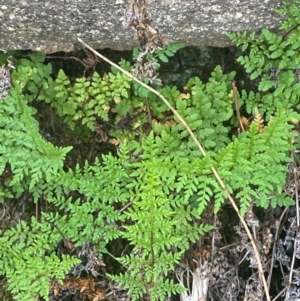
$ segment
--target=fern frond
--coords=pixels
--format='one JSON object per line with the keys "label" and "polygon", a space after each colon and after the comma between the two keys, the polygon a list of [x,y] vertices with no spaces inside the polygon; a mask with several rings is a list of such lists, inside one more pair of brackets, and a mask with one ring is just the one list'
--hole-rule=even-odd
{"label": "fern frond", "polygon": [[257,127],[259,133],[262,133],[264,130],[264,120],[261,116],[259,111],[258,108],[255,108],[255,110],[254,121]]}
{"label": "fern frond", "polygon": [[249,119],[244,116],[241,116],[241,120],[244,130],[248,130],[250,126],[250,122]]}

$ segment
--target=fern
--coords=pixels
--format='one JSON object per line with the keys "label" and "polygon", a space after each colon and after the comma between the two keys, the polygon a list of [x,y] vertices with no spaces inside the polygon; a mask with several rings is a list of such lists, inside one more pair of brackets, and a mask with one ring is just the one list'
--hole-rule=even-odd
{"label": "fern", "polygon": [[255,112],[254,121],[257,127],[259,133],[263,132],[264,130],[264,121],[259,112],[257,108],[255,108]]}
{"label": "fern", "polygon": [[263,29],[259,35],[252,33],[249,35],[239,33],[227,34],[238,45],[242,45],[242,50],[249,49],[249,55],[241,56],[237,60],[245,67],[246,72],[250,73],[250,79],[260,78],[260,82],[257,89],[262,92],[271,92],[273,93],[256,94],[255,100],[251,94],[250,100],[245,91],[242,98],[247,104],[247,109],[249,113],[253,111],[256,106],[261,114],[266,114],[267,120],[273,115],[278,105],[283,105],[291,115],[296,115],[292,108],[298,108],[299,104],[298,96],[300,87],[299,78],[297,75],[300,58],[299,54],[297,50],[300,44],[298,32],[299,30],[300,15],[298,6],[299,0],[294,0],[291,2],[285,2],[282,8],[276,11],[286,18],[280,28],[284,32],[281,34],[276,34],[267,29]]}
{"label": "fern", "polygon": [[32,115],[35,114],[35,110],[27,105],[27,103],[22,94],[21,88],[17,86],[11,91],[11,95],[5,100],[0,100],[2,103],[0,138],[3,142],[0,148],[0,170],[4,170],[6,164],[9,164],[14,175],[13,179],[8,184],[13,187],[18,187],[17,184],[24,180],[27,180],[27,188],[31,191],[36,184],[42,179],[47,179],[60,171],[63,166],[63,160],[65,156],[71,149],[71,147],[63,148],[56,147],[43,139],[39,132],[38,125]]}
{"label": "fern", "polygon": [[30,226],[23,221],[15,227],[1,233],[0,244],[0,256],[2,263],[0,270],[0,275],[6,275],[9,285],[9,289],[16,298],[20,298],[25,301],[30,301],[36,299],[40,295],[47,300],[49,300],[49,288],[52,279],[56,278],[62,280],[72,267],[79,262],[76,258],[68,256],[63,256],[60,260],[52,251],[61,235],[55,231],[46,223],[38,223],[33,217]]}
{"label": "fern", "polygon": [[63,191],[68,193],[75,192],[85,196],[84,199],[66,199],[59,194],[52,193],[48,195],[48,201],[52,203],[58,208],[64,211],[64,217],[57,213],[44,214],[45,219],[49,221],[57,227],[67,237],[71,239],[75,246],[81,246],[89,242],[98,246],[99,252],[106,252],[106,247],[108,242],[119,237],[117,222],[119,219],[119,212],[115,210],[114,205],[119,202],[124,204],[128,199],[128,192],[127,194],[124,187],[128,177],[125,167],[128,156],[124,153],[118,158],[108,155],[103,157],[103,166],[97,158],[93,166],[86,163],[83,170],[77,165],[73,173],[71,170],[67,173],[62,173],[58,176],[53,178],[54,185],[60,187]]}
{"label": "fern", "polygon": [[[244,213],[254,201],[259,206],[266,208],[271,205],[277,207],[277,203],[283,192],[282,191],[287,171],[286,163],[291,161],[287,153],[288,150],[292,151],[294,148],[290,141],[295,134],[291,130],[292,126],[287,124],[288,116],[280,106],[275,116],[264,129],[264,132],[260,133],[256,123],[252,123],[248,131],[240,135],[224,150],[219,152],[216,157],[218,163],[216,167],[222,177],[228,179],[228,185],[232,191],[236,191],[235,196],[240,200],[242,213]],[[293,200],[285,197],[286,205],[293,204]],[[226,155],[226,161],[221,155],[222,153]]]}
{"label": "fern", "polygon": [[[163,280],[178,262],[184,250],[188,248],[189,242],[195,242],[200,235],[212,228],[206,225],[191,225],[191,216],[197,216],[197,209],[191,209],[187,198],[178,197],[172,193],[176,185],[177,195],[186,190],[193,190],[193,187],[180,186],[181,178],[176,174],[178,159],[171,160],[162,158],[152,133],[147,139],[143,140],[140,156],[144,158],[142,162],[133,163],[135,169],[129,176],[136,179],[126,186],[129,190],[134,204],[120,218],[125,221],[133,221],[129,225],[123,226],[122,236],[128,240],[132,246],[134,254],[120,258],[121,263],[128,267],[126,275],[110,276],[116,281],[125,287],[134,300],[147,293],[150,300],[162,300],[173,293],[182,291],[182,287],[170,281]],[[186,171],[186,176],[190,181],[192,177],[191,172]],[[177,246],[178,252],[173,251],[173,245]],[[173,180],[177,178],[177,186]]]}
{"label": "fern", "polygon": [[[202,141],[207,151],[215,151],[227,145],[230,141],[228,134],[231,128],[225,124],[233,117],[233,105],[231,93],[231,82],[235,74],[234,72],[225,76],[218,65],[212,73],[212,76],[207,84],[203,84],[198,77],[190,79],[186,87],[190,93],[190,97],[186,99],[181,99],[179,91],[175,88],[164,88],[160,91],[175,107],[180,115],[185,119],[200,141]],[[199,155],[191,138],[187,138],[187,143],[183,144],[178,142],[188,136],[187,132],[175,117],[173,123],[154,122],[153,128],[156,133],[161,135],[163,140],[169,140],[165,150],[170,154],[178,155],[183,157],[188,154],[192,154],[197,158]],[[150,99],[155,106],[157,99],[154,97]]]}
{"label": "fern", "polygon": [[[298,68],[299,29],[295,25],[299,14],[296,1],[290,6],[286,5],[278,12],[289,15],[281,27],[288,32],[285,38],[263,29],[260,35],[234,34],[230,36],[245,50],[249,48],[249,54],[238,58],[253,79],[259,79],[258,93],[240,91],[239,100],[251,117],[244,117],[245,131],[234,137],[235,118],[232,84],[235,73],[224,74],[219,65],[214,69],[208,82],[204,83],[198,78],[190,79],[182,92],[177,87],[161,86],[156,89],[167,98],[189,125],[206,149],[207,156],[201,155],[184,127],[159,98],[116,70],[102,76],[95,72],[90,79],[84,77],[72,82],[62,70],[54,81],[51,77],[51,65],[43,65],[44,55],[40,54],[19,60],[12,75],[13,85],[8,98],[0,100],[0,174],[10,168],[12,176],[1,181],[0,194],[2,202],[12,198],[19,201],[25,194],[28,203],[46,200],[50,208],[48,212],[42,212],[40,221],[31,217],[32,211],[19,222],[2,231],[0,241],[1,275],[6,276],[15,299],[34,300],[41,296],[47,299],[51,280],[61,279],[80,261],[72,256],[58,256],[54,250],[61,240],[70,242],[76,250],[88,244],[94,246],[101,260],[108,251],[108,245],[120,240],[130,245],[130,251],[118,258],[126,270],[123,274],[109,276],[128,290],[133,300],[145,297],[150,300],[162,300],[184,289],[170,277],[186,250],[213,226],[201,224],[201,216],[211,203],[216,214],[228,199],[210,169],[215,168],[223,179],[229,192],[235,197],[243,214],[254,204],[263,208],[289,205],[294,202],[283,192],[290,152],[295,149],[292,142],[295,138],[291,121],[299,120],[298,111],[299,81],[294,71],[285,69]],[[47,102],[73,131],[66,133],[70,136],[79,129],[87,135],[91,133],[107,135],[101,142],[119,146],[115,154],[95,154],[95,158],[68,168],[64,161],[71,147],[58,147],[46,141],[39,131],[39,125],[35,117],[37,111],[33,106],[38,101]],[[148,57],[156,68],[174,54],[181,45],[175,44],[163,48]],[[135,67],[123,60],[120,64],[128,71]],[[275,76],[269,77],[270,68],[275,68]],[[133,52],[137,59],[139,53]]]}

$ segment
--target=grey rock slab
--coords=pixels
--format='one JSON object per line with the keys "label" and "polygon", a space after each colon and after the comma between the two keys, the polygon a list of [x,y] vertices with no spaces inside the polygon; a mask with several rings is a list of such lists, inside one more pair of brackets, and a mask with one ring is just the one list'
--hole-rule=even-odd
{"label": "grey rock slab", "polygon": [[[122,24],[124,13],[128,0],[0,0],[0,30],[1,34],[0,49],[29,49],[41,51],[48,53],[73,50],[73,45],[79,37],[97,49],[108,47],[117,50],[127,50],[138,46],[137,41],[132,39],[134,32],[131,28],[124,28]],[[278,28],[281,20],[274,10],[279,7],[282,1],[275,0],[152,0],[149,13],[157,28],[172,42],[177,41],[187,46],[212,46],[225,47],[233,44],[227,37],[225,33],[236,31],[252,31],[264,28]]]}

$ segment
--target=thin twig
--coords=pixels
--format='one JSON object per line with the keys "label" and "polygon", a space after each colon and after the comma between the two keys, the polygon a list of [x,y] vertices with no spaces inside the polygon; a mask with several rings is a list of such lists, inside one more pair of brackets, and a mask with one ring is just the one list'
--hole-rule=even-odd
{"label": "thin twig", "polygon": [[295,197],[296,207],[297,223],[297,227],[298,229],[300,225],[299,210],[299,204],[298,187],[298,171],[296,167],[294,169],[294,176],[295,192]]}
{"label": "thin twig", "polygon": [[237,89],[235,84],[235,80],[233,83],[232,81],[233,96],[235,104],[236,115],[238,120],[239,127],[242,132],[244,132],[244,129],[243,124],[241,118],[239,106],[237,93]]}
{"label": "thin twig", "polygon": [[282,289],[272,301],[274,301],[278,299],[280,297],[281,297],[285,290],[286,292],[287,288],[283,288],[285,289]]}
{"label": "thin twig", "polygon": [[152,122],[152,119],[150,107],[148,98],[147,96],[146,101],[148,116],[148,121],[151,127]]}
{"label": "thin twig", "polygon": [[6,212],[5,206],[6,207],[7,207],[4,203],[3,206],[3,213],[1,217],[0,216],[0,220],[5,216]]}
{"label": "thin twig", "polygon": [[[215,250],[215,231],[212,237],[212,247],[211,256],[211,260],[213,261]],[[217,222],[217,217],[215,213],[214,216],[214,226],[215,230],[217,227],[215,227],[215,226]]]}
{"label": "thin twig", "polygon": [[[194,141],[200,151],[205,158],[206,152],[197,138],[191,129],[183,118],[169,102],[163,95],[156,90],[146,84],[135,77],[130,73],[126,71],[119,66],[108,59],[96,51],[91,47],[79,38],[77,38],[79,42],[83,44],[87,48],[91,51],[97,56],[101,58],[135,81],[159,97],[167,106],[184,126]],[[258,266],[259,274],[262,280],[266,295],[267,301],[271,301],[266,280],[264,274],[259,252],[252,235],[244,219],[241,215],[237,206],[233,198],[226,187],[225,183],[223,181],[215,168],[211,166],[211,169],[215,177],[226,194],[233,207],[235,210],[245,229],[253,247]]]}
{"label": "thin twig", "polygon": [[286,207],[282,213],[278,222],[276,220],[276,231],[274,239],[272,254],[272,257],[269,272],[268,278],[267,280],[268,288],[270,288],[271,279],[273,270],[273,268],[275,260],[275,256],[277,245],[277,243],[279,235],[279,231],[281,223],[285,214],[289,208],[290,207]]}
{"label": "thin twig", "polygon": [[128,203],[117,212],[121,213],[127,208],[133,204],[133,201],[131,201]]}
{"label": "thin twig", "polygon": [[282,38],[282,41],[284,41],[287,36],[294,30],[298,27],[300,26],[300,23],[297,24],[293,27],[287,32],[285,34]]}
{"label": "thin twig", "polygon": [[111,254],[111,253],[107,251],[106,253],[115,260],[120,263],[123,267],[128,268],[128,266],[122,262],[116,257]]}
{"label": "thin twig", "polygon": [[[296,217],[297,229],[299,229],[299,208],[298,189],[298,175],[297,168],[295,167],[293,167],[294,182],[295,188],[295,195],[296,209],[297,215]],[[287,288],[287,292],[289,291],[292,281],[294,269],[295,260],[296,256],[296,244],[294,241],[294,251],[292,257],[291,268],[290,266],[289,282]],[[289,299],[288,298],[288,294],[286,294],[285,300]]]}

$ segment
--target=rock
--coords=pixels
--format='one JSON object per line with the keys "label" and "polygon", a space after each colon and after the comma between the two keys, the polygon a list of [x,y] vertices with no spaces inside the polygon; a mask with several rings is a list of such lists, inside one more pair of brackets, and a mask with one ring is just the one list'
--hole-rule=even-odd
{"label": "rock", "polygon": [[[111,48],[117,50],[128,50],[138,46],[137,40],[133,40],[134,32],[131,28],[125,29],[122,24],[125,9],[128,4],[127,0],[9,0],[0,0],[0,28],[1,34],[0,49],[31,49],[49,53],[61,51],[71,51],[78,36],[97,49],[104,48]],[[224,47],[233,45],[224,33],[235,31],[252,31],[264,28],[277,28],[281,20],[274,10],[281,4],[281,0],[153,0],[148,11],[157,28],[171,41],[183,42],[187,46],[213,46]]]}

